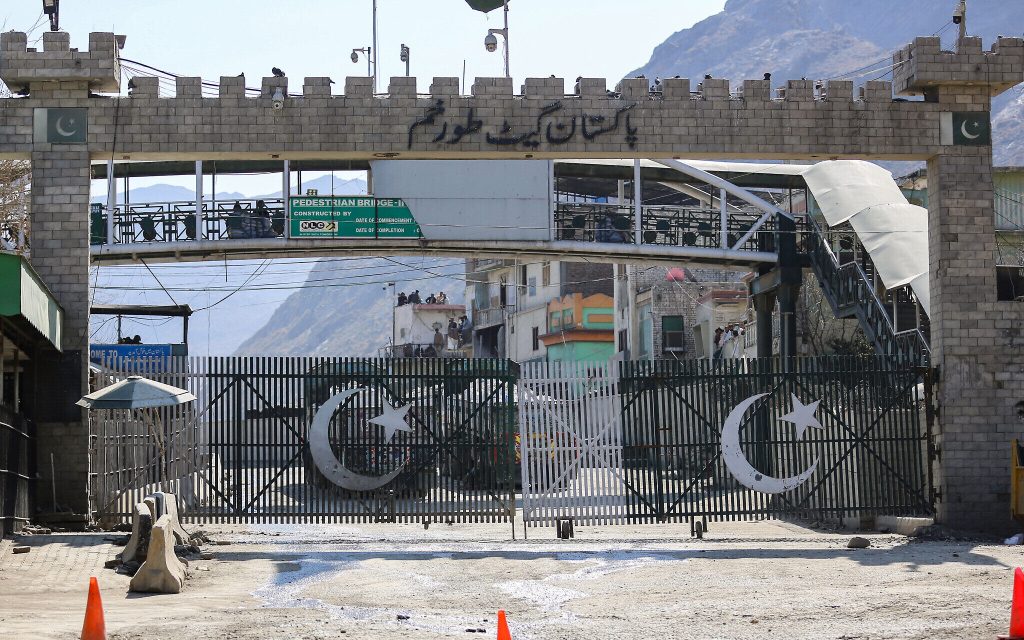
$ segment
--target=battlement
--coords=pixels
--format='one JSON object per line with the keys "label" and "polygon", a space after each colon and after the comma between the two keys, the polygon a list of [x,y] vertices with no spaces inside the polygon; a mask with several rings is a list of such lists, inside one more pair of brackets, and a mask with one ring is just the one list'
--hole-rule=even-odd
{"label": "battlement", "polygon": [[13,92],[29,88],[33,83],[54,82],[85,82],[90,89],[103,92],[115,92],[119,90],[120,73],[117,36],[113,33],[99,32],[89,33],[89,51],[83,52],[70,48],[70,35],[65,32],[47,32],[43,34],[43,52],[27,47],[27,34],[12,31],[0,34],[0,78]]}
{"label": "battlement", "polygon": [[895,53],[893,57],[895,91],[900,95],[918,95],[942,86],[989,86],[991,96],[996,96],[1024,81],[1024,39],[1000,37],[989,52],[983,51],[982,40],[977,37],[967,37],[956,52],[942,50],[940,37],[934,36],[917,38],[910,44]]}
{"label": "battlement", "polygon": [[[220,76],[218,98],[250,99],[271,98],[278,88],[289,99],[341,99],[414,100],[418,98],[484,100],[500,99],[562,101],[619,100],[643,104],[712,101],[755,103],[764,102],[883,102],[892,100],[891,83],[878,81],[861,88],[855,93],[853,83],[848,81],[827,81],[791,80],[773,92],[769,81],[745,80],[732,91],[730,81],[725,79],[703,79],[692,91],[690,79],[674,78],[663,80],[661,91],[651,92],[647,79],[633,78],[621,80],[613,91],[605,78],[581,78],[578,92],[568,93],[563,78],[527,78],[519,93],[514,93],[511,78],[476,77],[468,95],[461,95],[459,88],[459,79],[454,77],[434,77],[427,94],[417,92],[416,78],[403,76],[392,77],[386,93],[374,95],[371,77],[347,77],[338,93],[332,91],[333,81],[327,77],[305,77],[299,89],[302,93],[290,92],[289,77],[263,77],[257,94],[255,86],[247,90],[244,76]],[[134,77],[131,84],[130,96],[136,99],[202,98],[202,78],[181,76],[176,78],[174,95],[162,94],[156,77]]]}

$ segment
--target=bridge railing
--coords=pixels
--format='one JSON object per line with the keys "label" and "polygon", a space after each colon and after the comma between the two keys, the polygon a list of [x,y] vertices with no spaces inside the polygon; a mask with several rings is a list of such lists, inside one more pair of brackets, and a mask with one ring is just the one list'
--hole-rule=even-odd
{"label": "bridge railing", "polygon": [[[114,209],[113,244],[126,244],[148,242],[176,242],[200,239],[221,240],[240,238],[264,238],[283,237],[286,223],[286,212],[283,198],[202,203],[201,230],[197,226],[195,201],[182,201],[120,204]],[[91,215],[91,244],[107,244],[106,212],[94,211]]]}
{"label": "bridge railing", "polygon": [[[195,201],[181,201],[121,204],[114,209],[113,244],[153,243],[260,238],[282,238],[286,236],[288,217],[285,200],[275,199],[225,201],[214,204],[202,203],[201,220],[197,220]],[[641,211],[640,244],[719,249],[733,247],[762,215],[760,211],[728,211],[723,234],[722,215],[718,209],[671,206],[642,206]],[[636,229],[634,208],[627,205],[581,202],[559,202],[555,204],[553,239],[594,243],[636,243]],[[107,244],[107,212],[97,208],[91,214],[91,244],[96,245]],[[774,233],[775,221],[770,220],[739,249],[750,251],[764,250],[765,244],[758,242],[758,235]]]}
{"label": "bridge railing", "polygon": [[[641,211],[641,244],[648,244],[710,248],[732,248],[762,215],[760,211],[729,211],[725,219],[725,234],[722,233],[722,216],[720,210],[669,206],[642,206]],[[634,243],[636,231],[634,207],[626,205],[599,203],[558,202],[555,211],[555,239],[586,242],[623,243]],[[754,251],[758,250],[757,233],[739,249]],[[774,222],[770,221],[760,228],[764,234],[774,231]]]}

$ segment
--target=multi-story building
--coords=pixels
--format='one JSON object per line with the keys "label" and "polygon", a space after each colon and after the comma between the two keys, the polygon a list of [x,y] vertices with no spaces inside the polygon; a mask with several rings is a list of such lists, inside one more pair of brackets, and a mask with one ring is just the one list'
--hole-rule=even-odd
{"label": "multi-story building", "polygon": [[747,272],[730,270],[681,267],[640,267],[626,265],[617,267],[618,275],[615,297],[615,315],[616,349],[624,359],[646,359],[653,360],[704,357],[705,352],[697,346],[705,337],[698,328],[697,313],[706,294],[712,290],[738,293],[743,299],[743,309],[736,312],[736,317],[721,317],[723,323],[746,323],[746,284],[742,281]]}
{"label": "multi-story building", "polygon": [[546,349],[548,362],[595,362],[606,361],[614,356],[614,301],[611,296],[601,293],[585,296],[579,292],[549,301],[547,308],[547,331],[540,338]]}
{"label": "multi-story building", "polygon": [[585,297],[600,293],[611,296],[613,289],[613,269],[611,265],[551,261],[524,263],[499,260],[468,260],[467,265],[467,296],[473,327],[472,353],[474,357],[490,357],[509,358],[518,362],[545,360],[546,348],[541,337],[548,332],[548,304],[567,295],[578,293]]}

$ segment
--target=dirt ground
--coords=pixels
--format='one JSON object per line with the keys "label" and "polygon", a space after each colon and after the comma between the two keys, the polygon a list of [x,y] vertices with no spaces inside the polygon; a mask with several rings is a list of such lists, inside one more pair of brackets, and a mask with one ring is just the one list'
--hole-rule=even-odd
{"label": "dirt ground", "polygon": [[690,539],[688,526],[577,527],[575,540],[556,540],[553,529],[531,528],[529,540],[511,540],[510,525],[398,525],[210,526],[203,529],[228,545],[210,547],[217,559],[193,562],[184,593],[176,595],[139,595],[127,593],[128,578],[102,566],[121,549],[104,540],[109,534],[60,534],[20,538],[17,543],[31,545],[31,553],[12,555],[13,540],[0,541],[0,639],[77,638],[81,627],[89,575],[99,576],[110,640],[184,638],[191,640],[261,638],[320,639],[345,637],[365,639],[406,638],[496,637],[496,610],[505,608],[515,639],[760,639],[765,638],[869,640],[880,639],[990,638],[1007,630],[1013,567],[1023,563],[1024,548],[964,541],[919,541],[892,535],[869,535],[871,549],[846,549],[851,532],[827,533],[779,522],[713,524],[704,540]]}

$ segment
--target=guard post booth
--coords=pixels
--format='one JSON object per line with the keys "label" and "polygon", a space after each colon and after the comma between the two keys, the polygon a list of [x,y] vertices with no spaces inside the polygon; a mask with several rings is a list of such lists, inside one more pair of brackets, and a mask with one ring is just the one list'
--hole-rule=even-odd
{"label": "guard post booth", "polygon": [[50,493],[48,483],[52,483],[52,474],[45,473],[43,483],[36,483],[37,469],[51,469],[50,465],[36,460],[36,426],[39,404],[46,402],[47,391],[37,388],[34,373],[35,365],[43,360],[53,360],[60,355],[64,311],[25,258],[18,254],[0,253],[0,537],[19,530],[30,519],[34,519],[37,507],[47,511],[55,510],[49,500],[36,503],[35,496]]}

